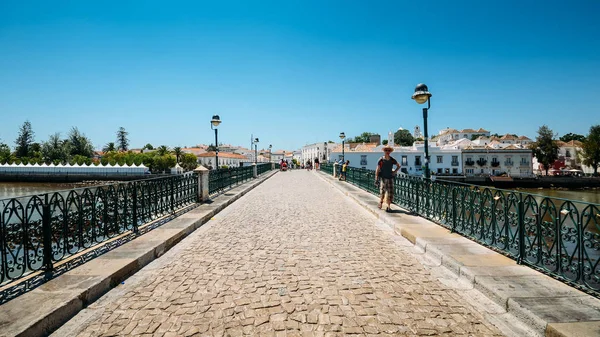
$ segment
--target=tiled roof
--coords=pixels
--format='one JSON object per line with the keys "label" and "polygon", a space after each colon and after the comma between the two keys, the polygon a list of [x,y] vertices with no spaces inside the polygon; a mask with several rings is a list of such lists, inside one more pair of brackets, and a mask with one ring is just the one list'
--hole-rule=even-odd
{"label": "tiled roof", "polygon": [[[232,153],[226,152],[219,152],[219,156],[220,158],[239,159],[243,159],[247,160],[248,159],[246,156],[239,154]],[[215,157],[215,153],[216,152],[212,151],[211,152],[207,152],[196,155],[198,157]]]}
{"label": "tiled roof", "polygon": [[471,129],[464,129],[460,132],[463,133],[475,133],[478,131]]}
{"label": "tiled roof", "polygon": [[483,133],[487,133],[490,132],[482,128],[481,128],[476,131],[478,132]]}
{"label": "tiled roof", "polygon": [[582,142],[576,140],[572,140],[568,142],[564,142],[559,140],[560,141],[556,141],[557,145],[560,147],[582,147]]}
{"label": "tiled roof", "polygon": [[520,140],[531,140],[531,139],[525,136],[521,136],[517,138]]}
{"label": "tiled roof", "polygon": [[518,138],[514,136],[509,134],[506,134],[499,139],[504,140],[515,140]]}

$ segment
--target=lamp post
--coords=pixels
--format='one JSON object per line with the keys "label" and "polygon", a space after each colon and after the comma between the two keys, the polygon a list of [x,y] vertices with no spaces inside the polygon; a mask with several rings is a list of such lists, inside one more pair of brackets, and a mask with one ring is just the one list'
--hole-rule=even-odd
{"label": "lamp post", "polygon": [[342,141],[342,161],[345,162],[345,154],[344,149],[345,151],[344,141],[345,137],[346,137],[344,132],[341,132],[339,136]]}
{"label": "lamp post", "polygon": [[428,137],[427,121],[428,111],[430,107],[430,97],[433,95],[428,91],[428,87],[424,84],[421,83],[416,86],[415,91],[412,97],[418,104],[423,104],[427,102],[427,108],[423,108],[424,130],[424,135],[425,157],[425,178],[430,179],[429,164]]}
{"label": "lamp post", "polygon": [[269,147],[269,162],[272,162],[272,144],[270,144]]}
{"label": "lamp post", "polygon": [[253,142],[253,143],[255,147],[255,165],[257,162],[257,145],[259,141],[258,137],[257,139],[256,137]]}
{"label": "lamp post", "polygon": [[215,133],[215,167],[218,171],[218,130],[217,128],[221,122],[220,117],[217,115],[213,115],[211,122],[211,129],[214,129]]}

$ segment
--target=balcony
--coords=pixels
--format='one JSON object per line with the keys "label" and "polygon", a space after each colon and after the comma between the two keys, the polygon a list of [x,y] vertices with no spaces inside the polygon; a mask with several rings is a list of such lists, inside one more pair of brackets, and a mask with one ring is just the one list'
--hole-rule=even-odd
{"label": "balcony", "polygon": [[473,166],[475,163],[473,160],[469,159],[466,161],[465,160],[465,165],[468,166]]}
{"label": "balcony", "polygon": [[511,161],[505,161],[504,164],[505,166],[509,167],[514,165],[515,164]]}
{"label": "balcony", "polygon": [[493,161],[489,164],[493,167],[497,167],[500,166],[500,162],[498,161]]}
{"label": "balcony", "polygon": [[528,167],[530,163],[528,162],[530,161],[524,161],[526,162],[521,161],[523,162],[520,162],[520,166],[523,167]]}
{"label": "balcony", "polygon": [[487,162],[487,160],[483,159],[479,159],[478,161],[477,159],[477,164],[480,166],[485,166]]}

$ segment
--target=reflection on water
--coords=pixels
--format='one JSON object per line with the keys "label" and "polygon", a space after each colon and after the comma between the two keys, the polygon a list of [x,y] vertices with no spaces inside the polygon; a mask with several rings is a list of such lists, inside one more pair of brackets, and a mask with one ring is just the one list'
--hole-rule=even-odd
{"label": "reflection on water", "polygon": [[62,183],[26,183],[0,182],[0,200],[22,196],[25,196],[38,194],[81,187],[81,186],[76,184]]}
{"label": "reflection on water", "polygon": [[528,193],[546,196],[554,198],[569,199],[569,200],[600,204],[600,189],[592,190],[569,190],[547,189],[519,189],[517,190],[524,193]]}

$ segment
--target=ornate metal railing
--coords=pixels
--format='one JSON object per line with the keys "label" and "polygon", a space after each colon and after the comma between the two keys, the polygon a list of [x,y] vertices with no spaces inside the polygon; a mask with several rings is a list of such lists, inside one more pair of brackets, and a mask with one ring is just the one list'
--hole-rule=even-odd
{"label": "ornate metal railing", "polygon": [[4,285],[37,271],[51,271],[56,263],[126,232],[131,231],[137,234],[139,226],[166,215],[173,214],[180,208],[197,202],[198,192],[197,177],[194,173],[176,176],[135,181],[85,188],[0,200],[0,285]]}
{"label": "ornate metal railing", "polygon": [[329,174],[333,174],[333,165],[328,163],[322,163],[320,167],[321,171],[325,172]]}
{"label": "ornate metal railing", "polygon": [[[211,170],[209,173],[209,193],[210,195],[224,191],[225,189],[242,183],[249,180],[253,179],[253,166],[245,166],[227,169]],[[271,163],[262,163],[257,165],[257,174],[260,175],[271,170]]]}
{"label": "ornate metal railing", "polygon": [[[546,273],[562,281],[600,298],[600,204],[589,203],[474,185],[438,180],[432,181],[418,177],[395,177],[395,188],[394,203],[460,234],[533,268]],[[347,181],[371,193],[379,193],[374,184],[374,171],[350,167],[348,171]]]}

